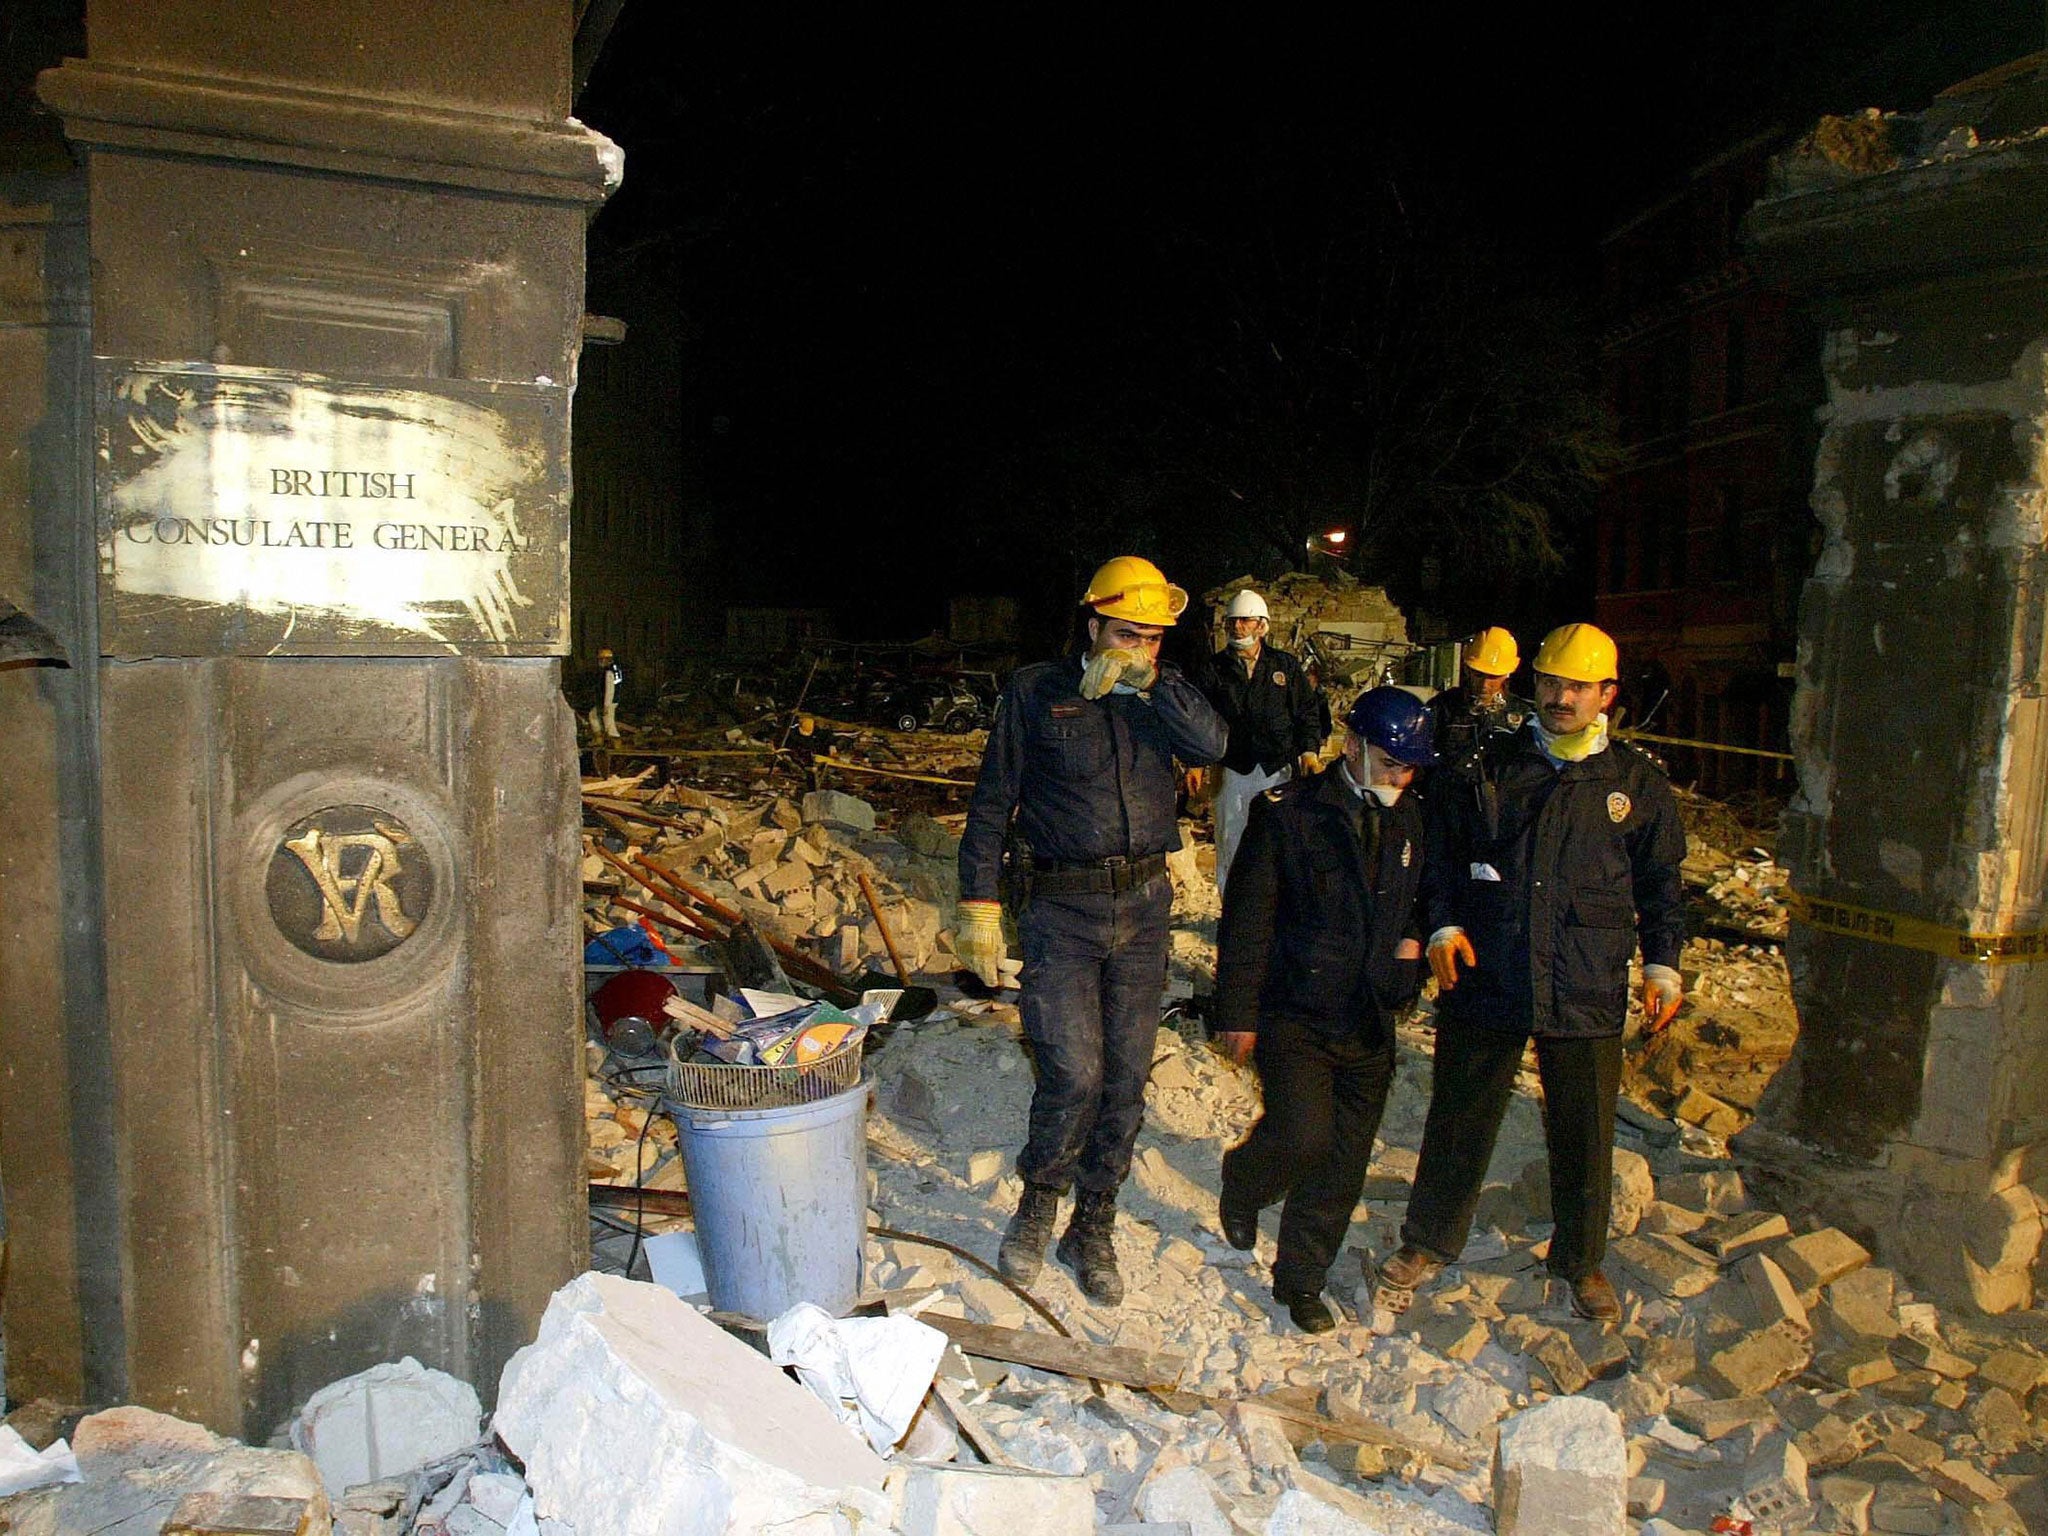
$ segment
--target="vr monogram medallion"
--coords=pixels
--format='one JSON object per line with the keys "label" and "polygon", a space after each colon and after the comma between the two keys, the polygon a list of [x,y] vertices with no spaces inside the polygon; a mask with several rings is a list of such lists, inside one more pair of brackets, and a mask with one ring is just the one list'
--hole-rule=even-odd
{"label": "vr monogram medallion", "polygon": [[337,805],[317,811],[290,825],[272,855],[265,884],[270,913],[279,931],[298,949],[318,959],[357,964],[383,956],[411,938],[432,905],[435,894],[433,872],[411,831],[397,817],[365,805]]}

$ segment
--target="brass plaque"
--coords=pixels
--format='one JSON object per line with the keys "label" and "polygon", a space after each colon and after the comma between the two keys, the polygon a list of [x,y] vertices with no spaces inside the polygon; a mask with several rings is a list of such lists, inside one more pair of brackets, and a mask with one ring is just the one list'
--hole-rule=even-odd
{"label": "brass plaque", "polygon": [[120,656],[271,655],[564,654],[568,648],[568,392],[560,386],[436,380],[362,384],[269,370],[101,361],[96,409],[98,530],[103,653]]}
{"label": "brass plaque", "polygon": [[317,811],[290,826],[272,854],[265,886],[271,916],[280,932],[298,949],[321,960],[358,964],[388,954],[415,934],[435,898],[433,871],[410,830],[391,814],[363,805],[339,805]]}

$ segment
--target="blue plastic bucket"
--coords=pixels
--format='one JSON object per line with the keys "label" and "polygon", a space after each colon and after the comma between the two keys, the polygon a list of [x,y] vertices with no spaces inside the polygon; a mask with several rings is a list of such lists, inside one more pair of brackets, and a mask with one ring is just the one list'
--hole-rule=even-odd
{"label": "blue plastic bucket", "polygon": [[668,1098],[664,1104],[677,1126],[709,1296],[714,1307],[767,1322],[802,1300],[814,1303],[836,1317],[848,1313],[860,1297],[866,1205],[865,1083],[814,1102],[766,1109],[698,1109]]}

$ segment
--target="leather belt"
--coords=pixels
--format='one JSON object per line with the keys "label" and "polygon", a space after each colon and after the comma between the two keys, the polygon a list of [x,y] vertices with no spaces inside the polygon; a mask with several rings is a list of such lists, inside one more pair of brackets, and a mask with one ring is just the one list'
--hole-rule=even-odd
{"label": "leather belt", "polygon": [[1163,853],[1132,858],[1115,857],[1097,862],[1066,862],[1034,857],[1031,884],[1036,894],[1119,894],[1138,888],[1166,870],[1166,857]]}

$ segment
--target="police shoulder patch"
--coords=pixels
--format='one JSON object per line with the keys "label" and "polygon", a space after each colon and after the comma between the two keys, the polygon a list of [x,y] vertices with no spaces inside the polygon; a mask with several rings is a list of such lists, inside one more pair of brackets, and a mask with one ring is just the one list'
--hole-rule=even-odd
{"label": "police shoulder patch", "polygon": [[1606,801],[1607,811],[1611,821],[1618,824],[1626,819],[1632,808],[1632,801],[1625,792],[1616,791],[1609,794]]}
{"label": "police shoulder patch", "polygon": [[1286,673],[1277,669],[1272,675],[1272,680],[1274,684],[1284,686],[1286,682]]}

